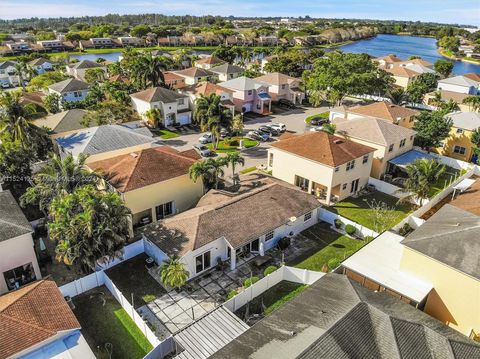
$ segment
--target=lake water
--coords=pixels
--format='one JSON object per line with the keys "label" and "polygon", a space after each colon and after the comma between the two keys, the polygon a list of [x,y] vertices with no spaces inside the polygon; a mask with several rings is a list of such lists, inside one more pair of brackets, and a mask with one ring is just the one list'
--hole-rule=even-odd
{"label": "lake water", "polygon": [[[432,38],[409,36],[385,35],[381,34],[373,38],[359,41],[346,45],[340,47],[340,49],[346,52],[359,53],[367,53],[372,56],[377,57],[393,54],[400,58],[405,60],[414,55],[419,56],[428,61],[433,63],[439,59],[446,59],[437,52],[436,40]],[[457,75],[474,72],[480,72],[480,65],[467,63],[460,61],[454,61],[454,66],[453,73]]]}

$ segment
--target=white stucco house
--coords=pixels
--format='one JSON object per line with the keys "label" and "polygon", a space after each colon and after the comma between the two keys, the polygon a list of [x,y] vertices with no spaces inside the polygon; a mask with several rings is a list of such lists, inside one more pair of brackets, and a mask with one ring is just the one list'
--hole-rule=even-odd
{"label": "white stucco house", "polygon": [[75,79],[68,79],[63,81],[53,84],[48,87],[48,92],[58,94],[61,98],[61,102],[75,102],[84,101],[88,93],[89,85],[85,82]]}
{"label": "white stucco house", "polygon": [[161,112],[161,122],[165,127],[176,125],[174,124],[186,125],[191,123],[192,116],[192,112],[189,105],[189,99],[188,95],[178,93],[168,89],[160,87],[154,87],[130,95],[132,100],[132,106],[145,120],[147,111],[154,109],[159,109]]}
{"label": "white stucco house", "polygon": [[160,221],[141,228],[137,234],[143,236],[148,253],[159,263],[166,261],[169,257],[178,256],[185,265],[190,279],[202,274],[222,262],[227,262],[231,269],[236,269],[238,259],[255,254],[262,255],[276,245],[281,238],[295,235],[318,222],[318,211],[321,205],[314,197],[285,182],[258,173],[240,177],[240,188],[235,192],[224,190],[211,190],[201,198],[196,207],[172,217]]}
{"label": "white stucco house", "polygon": [[9,190],[0,191],[0,285],[0,294],[15,290],[41,278],[41,274],[34,249],[34,244],[32,236],[33,231],[32,227]]}
{"label": "white stucco house", "polygon": [[480,94],[480,76],[476,74],[468,74],[464,75],[461,75],[439,80],[437,86],[437,90],[445,91],[449,91],[471,95],[475,95]]}

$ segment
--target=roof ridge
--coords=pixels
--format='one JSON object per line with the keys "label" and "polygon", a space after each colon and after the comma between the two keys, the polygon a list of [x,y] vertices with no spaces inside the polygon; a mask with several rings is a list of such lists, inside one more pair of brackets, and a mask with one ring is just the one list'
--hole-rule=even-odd
{"label": "roof ridge", "polygon": [[30,227],[20,225],[15,223],[9,222],[0,218],[0,223],[2,223],[13,226],[18,228],[31,230],[33,232],[32,228]]}
{"label": "roof ridge", "polygon": [[[408,240],[404,243],[410,243],[424,240],[426,239],[439,237],[444,236],[448,234],[452,234],[449,232],[445,233],[437,233],[433,235],[431,235],[427,238],[424,237]],[[454,227],[454,225],[452,225],[452,229],[455,228],[457,228],[457,231],[456,229],[455,233],[465,232],[463,231],[469,231],[478,228],[480,229],[480,223],[467,228],[462,228],[458,230],[458,229],[458,227]],[[409,237],[407,236],[405,239],[406,239]],[[460,208],[454,207],[458,209]]]}
{"label": "roof ridge", "polygon": [[[42,279],[38,281],[33,283],[26,288],[24,288],[25,292],[23,293],[17,298],[12,302],[0,310],[0,314],[2,314],[4,310],[5,310],[12,305],[29,293],[34,289],[45,282],[45,281],[46,280]],[[11,292],[5,294],[8,294],[15,293],[15,291]],[[25,289],[29,288],[28,289],[28,290]]]}

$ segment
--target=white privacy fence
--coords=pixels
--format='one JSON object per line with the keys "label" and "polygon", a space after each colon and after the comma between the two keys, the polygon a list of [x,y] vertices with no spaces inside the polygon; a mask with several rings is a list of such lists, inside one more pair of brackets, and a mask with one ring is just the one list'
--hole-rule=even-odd
{"label": "white privacy fence", "polygon": [[274,272],[255,283],[224,303],[223,306],[233,312],[234,312],[246,304],[266,291],[282,281],[288,281],[310,285],[322,277],[326,273],[312,271],[304,269],[300,269],[286,266],[282,266]]}
{"label": "white privacy fence", "polygon": [[[440,163],[456,169],[463,170],[468,170],[473,169],[475,175],[480,175],[480,166],[475,164],[452,158],[444,156],[441,155],[436,153],[430,152],[428,152],[431,156],[435,157],[436,160]],[[424,153],[428,153],[425,151],[418,147],[415,147],[415,149]]]}
{"label": "white privacy fence", "polygon": [[342,216],[334,213],[324,208],[320,208],[319,213],[319,219],[332,225],[334,225],[335,220],[338,219],[342,221],[345,225],[350,224],[357,228],[357,233],[361,234],[361,237],[369,236],[374,237],[378,236],[378,233],[372,230]]}

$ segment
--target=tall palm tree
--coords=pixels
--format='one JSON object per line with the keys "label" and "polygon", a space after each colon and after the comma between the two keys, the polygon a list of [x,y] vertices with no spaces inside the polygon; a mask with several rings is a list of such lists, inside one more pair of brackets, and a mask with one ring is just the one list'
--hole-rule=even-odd
{"label": "tall palm tree", "polygon": [[214,144],[216,149],[218,145],[219,133],[222,127],[224,127],[230,130],[231,129],[233,117],[231,111],[222,106],[221,101],[221,97],[213,93],[207,96],[201,96],[195,100],[195,107],[194,120],[200,127],[202,131],[211,131],[215,138]]}
{"label": "tall palm tree", "polygon": [[467,104],[472,111],[479,111],[480,109],[480,96],[478,95],[472,95],[467,97],[463,100],[463,104]]}
{"label": "tall palm tree", "polygon": [[397,105],[401,105],[408,101],[408,95],[403,88],[394,88],[389,91],[388,90],[387,96],[393,104]]}
{"label": "tall palm tree", "polygon": [[38,204],[40,209],[47,215],[50,204],[56,197],[71,193],[77,188],[86,185],[93,185],[98,184],[100,180],[100,176],[93,172],[88,171],[85,167],[85,162],[88,156],[81,153],[76,161],[71,155],[62,160],[58,155],[53,154],[46,165],[33,177],[34,186],[28,188],[21,198],[21,204],[24,206],[28,204]]}
{"label": "tall palm tree", "polygon": [[131,53],[124,63],[132,79],[137,86],[143,89],[147,87],[151,87],[164,86],[165,82],[163,72],[167,67],[161,57],[154,57],[151,53],[145,54],[147,55],[139,56]]}
{"label": "tall palm tree", "polygon": [[188,280],[189,274],[188,270],[185,269],[185,265],[182,263],[178,257],[174,257],[169,259],[170,260],[160,267],[160,276],[162,283],[170,287],[175,288],[179,288],[183,286],[186,282]]}
{"label": "tall palm tree", "polygon": [[225,158],[225,162],[232,168],[232,172],[234,180],[235,182],[235,173],[236,165],[240,165],[244,166],[245,164],[245,158],[241,156],[239,152],[235,150],[235,152],[228,152]]}
{"label": "tall palm tree", "polygon": [[24,76],[26,72],[26,63],[22,61],[18,61],[14,66],[14,74],[18,76],[20,84],[23,90],[25,90]]}
{"label": "tall palm tree", "polygon": [[202,179],[204,186],[204,188],[211,188],[214,182],[213,175],[209,166],[207,166],[206,161],[199,161],[195,163],[189,168],[189,177],[195,182],[200,178]]}
{"label": "tall palm tree", "polygon": [[210,158],[205,161],[207,166],[212,174],[215,182],[215,189],[218,189],[220,180],[221,179],[219,178],[224,176],[224,167],[226,166],[226,162],[224,158],[212,159],[214,158]]}

